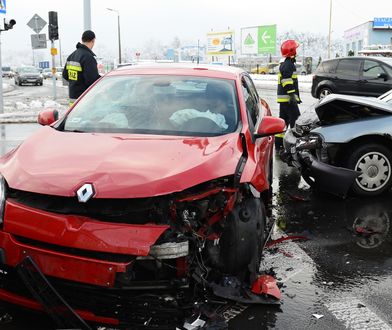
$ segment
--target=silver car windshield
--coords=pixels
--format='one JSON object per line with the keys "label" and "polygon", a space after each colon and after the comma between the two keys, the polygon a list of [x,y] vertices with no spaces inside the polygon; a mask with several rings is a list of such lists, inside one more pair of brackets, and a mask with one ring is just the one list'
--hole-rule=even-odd
{"label": "silver car windshield", "polygon": [[180,135],[203,136],[226,134],[235,131],[238,125],[239,115],[235,84],[234,80],[187,76],[147,75],[107,76],[97,83],[75,106],[65,119],[62,126],[65,131],[90,132],[133,133],[167,135]]}

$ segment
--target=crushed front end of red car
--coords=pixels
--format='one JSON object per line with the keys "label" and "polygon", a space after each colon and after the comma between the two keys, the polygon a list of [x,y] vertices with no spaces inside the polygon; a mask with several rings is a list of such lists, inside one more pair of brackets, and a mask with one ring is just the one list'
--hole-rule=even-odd
{"label": "crushed front end of red car", "polygon": [[[256,104],[259,117],[270,118],[260,123],[255,136],[249,129],[246,105],[248,94],[242,92],[247,76],[241,71],[179,69],[175,75],[168,75],[168,69],[152,68],[116,72],[106,77],[83,96],[63,119],[41,129],[16,149],[0,159],[0,205],[0,300],[34,310],[44,310],[52,316],[58,326],[88,328],[88,322],[133,327],[146,326],[173,329],[194,312],[195,301],[207,301],[212,294],[230,300],[255,303],[276,302],[276,299],[252,294],[252,285],[258,278],[262,251],[270,228],[265,208],[270,191],[273,134],[283,130],[281,120],[272,121],[266,103]],[[209,84],[225,90],[231,114],[224,117],[221,112],[213,114],[213,105],[207,105],[207,110],[187,110],[204,106]],[[104,91],[123,87],[129,89],[123,104],[118,103],[119,98],[99,109],[93,104]],[[160,100],[153,107],[156,121],[140,117],[146,103],[138,99],[147,89],[156,92]],[[194,115],[192,125],[181,123]]]}

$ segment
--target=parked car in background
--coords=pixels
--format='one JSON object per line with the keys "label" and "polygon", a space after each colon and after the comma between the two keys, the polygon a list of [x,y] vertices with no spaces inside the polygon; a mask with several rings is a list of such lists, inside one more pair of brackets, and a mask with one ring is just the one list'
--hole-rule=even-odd
{"label": "parked car in background", "polygon": [[[80,319],[72,325],[67,317],[75,311],[83,320],[135,329],[144,324],[151,328],[175,329],[187,309],[178,306],[194,306],[186,300],[203,301],[212,295],[243,302],[265,302],[273,282],[252,287],[258,280],[262,251],[274,222],[267,215],[271,193],[274,134],[282,131],[285,125],[283,119],[272,117],[267,103],[260,98],[249,75],[241,69],[225,66],[186,66],[185,65],[126,66],[110,72],[88,89],[63,118],[57,119],[57,110],[44,110],[37,119],[43,127],[0,160],[0,247],[1,251],[0,276],[2,280],[0,300],[36,310],[48,310],[66,322],[62,328],[87,328]],[[67,305],[53,305],[53,290],[66,301]],[[239,285],[226,285],[230,280]]]}
{"label": "parked car in background", "polygon": [[250,73],[255,74],[268,74],[270,70],[278,65],[278,63],[269,63],[267,64],[261,64],[251,69]]}
{"label": "parked car in background", "polygon": [[[305,75],[307,74],[306,69],[301,63],[296,63],[295,66],[296,66],[296,70],[298,75]],[[271,74],[278,74],[279,72],[280,63],[278,64],[277,64],[271,68],[270,68],[268,73]]]}
{"label": "parked car in background", "polygon": [[12,71],[11,67],[5,66],[3,67],[2,68],[2,77],[8,78],[12,78],[14,75],[13,71]]}
{"label": "parked car in background", "polygon": [[43,79],[52,78],[52,72],[51,68],[46,68],[44,69],[43,69],[42,73]]}
{"label": "parked car in background", "polygon": [[312,87],[311,92],[313,97],[318,98],[322,98],[332,93],[365,96],[379,96],[386,92],[392,88],[392,58],[374,57],[363,57],[348,57],[338,58],[321,62],[316,71],[313,77]]}
{"label": "parked car in background", "polygon": [[337,94],[329,95],[320,101],[316,106],[305,111],[298,119],[294,128],[287,131],[284,138],[285,153],[281,156],[283,160],[299,169],[304,179],[313,187],[344,197],[350,189],[356,195],[371,196],[376,196],[389,189],[392,184],[392,142],[390,138],[392,134],[392,89],[378,98],[341,95]]}
{"label": "parked car in background", "polygon": [[14,77],[15,84],[19,85],[20,86],[23,84],[28,84],[43,85],[43,79],[42,75],[37,68],[36,68],[32,66],[23,66],[25,67],[20,67],[16,69]]}
{"label": "parked car in background", "polygon": [[56,76],[56,80],[61,80],[62,78],[63,67],[56,67],[56,74],[55,74]]}

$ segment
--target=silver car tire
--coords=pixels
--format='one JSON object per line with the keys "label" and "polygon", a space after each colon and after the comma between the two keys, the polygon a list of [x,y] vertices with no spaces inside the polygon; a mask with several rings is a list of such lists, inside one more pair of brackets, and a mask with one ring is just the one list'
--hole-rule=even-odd
{"label": "silver car tire", "polygon": [[319,91],[318,95],[320,100],[324,98],[328,95],[332,94],[332,90],[328,88],[324,87],[322,87]]}
{"label": "silver car tire", "polygon": [[380,194],[391,187],[392,181],[392,152],[385,146],[377,144],[365,144],[367,145],[358,146],[351,154],[348,159],[348,168],[358,171],[362,173],[355,181],[352,187],[353,192],[358,195],[367,196],[375,196]]}

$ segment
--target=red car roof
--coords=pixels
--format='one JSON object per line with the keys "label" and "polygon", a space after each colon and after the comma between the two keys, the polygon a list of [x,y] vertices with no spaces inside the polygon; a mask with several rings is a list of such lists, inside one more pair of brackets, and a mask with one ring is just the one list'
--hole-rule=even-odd
{"label": "red car roof", "polygon": [[151,74],[174,75],[179,75],[211,77],[217,78],[232,79],[232,80],[237,79],[244,70],[236,67],[227,66],[209,65],[194,65],[178,64],[159,64],[139,65],[135,65],[125,66],[118,69],[112,71],[107,74],[110,76],[114,75],[143,74]]}

